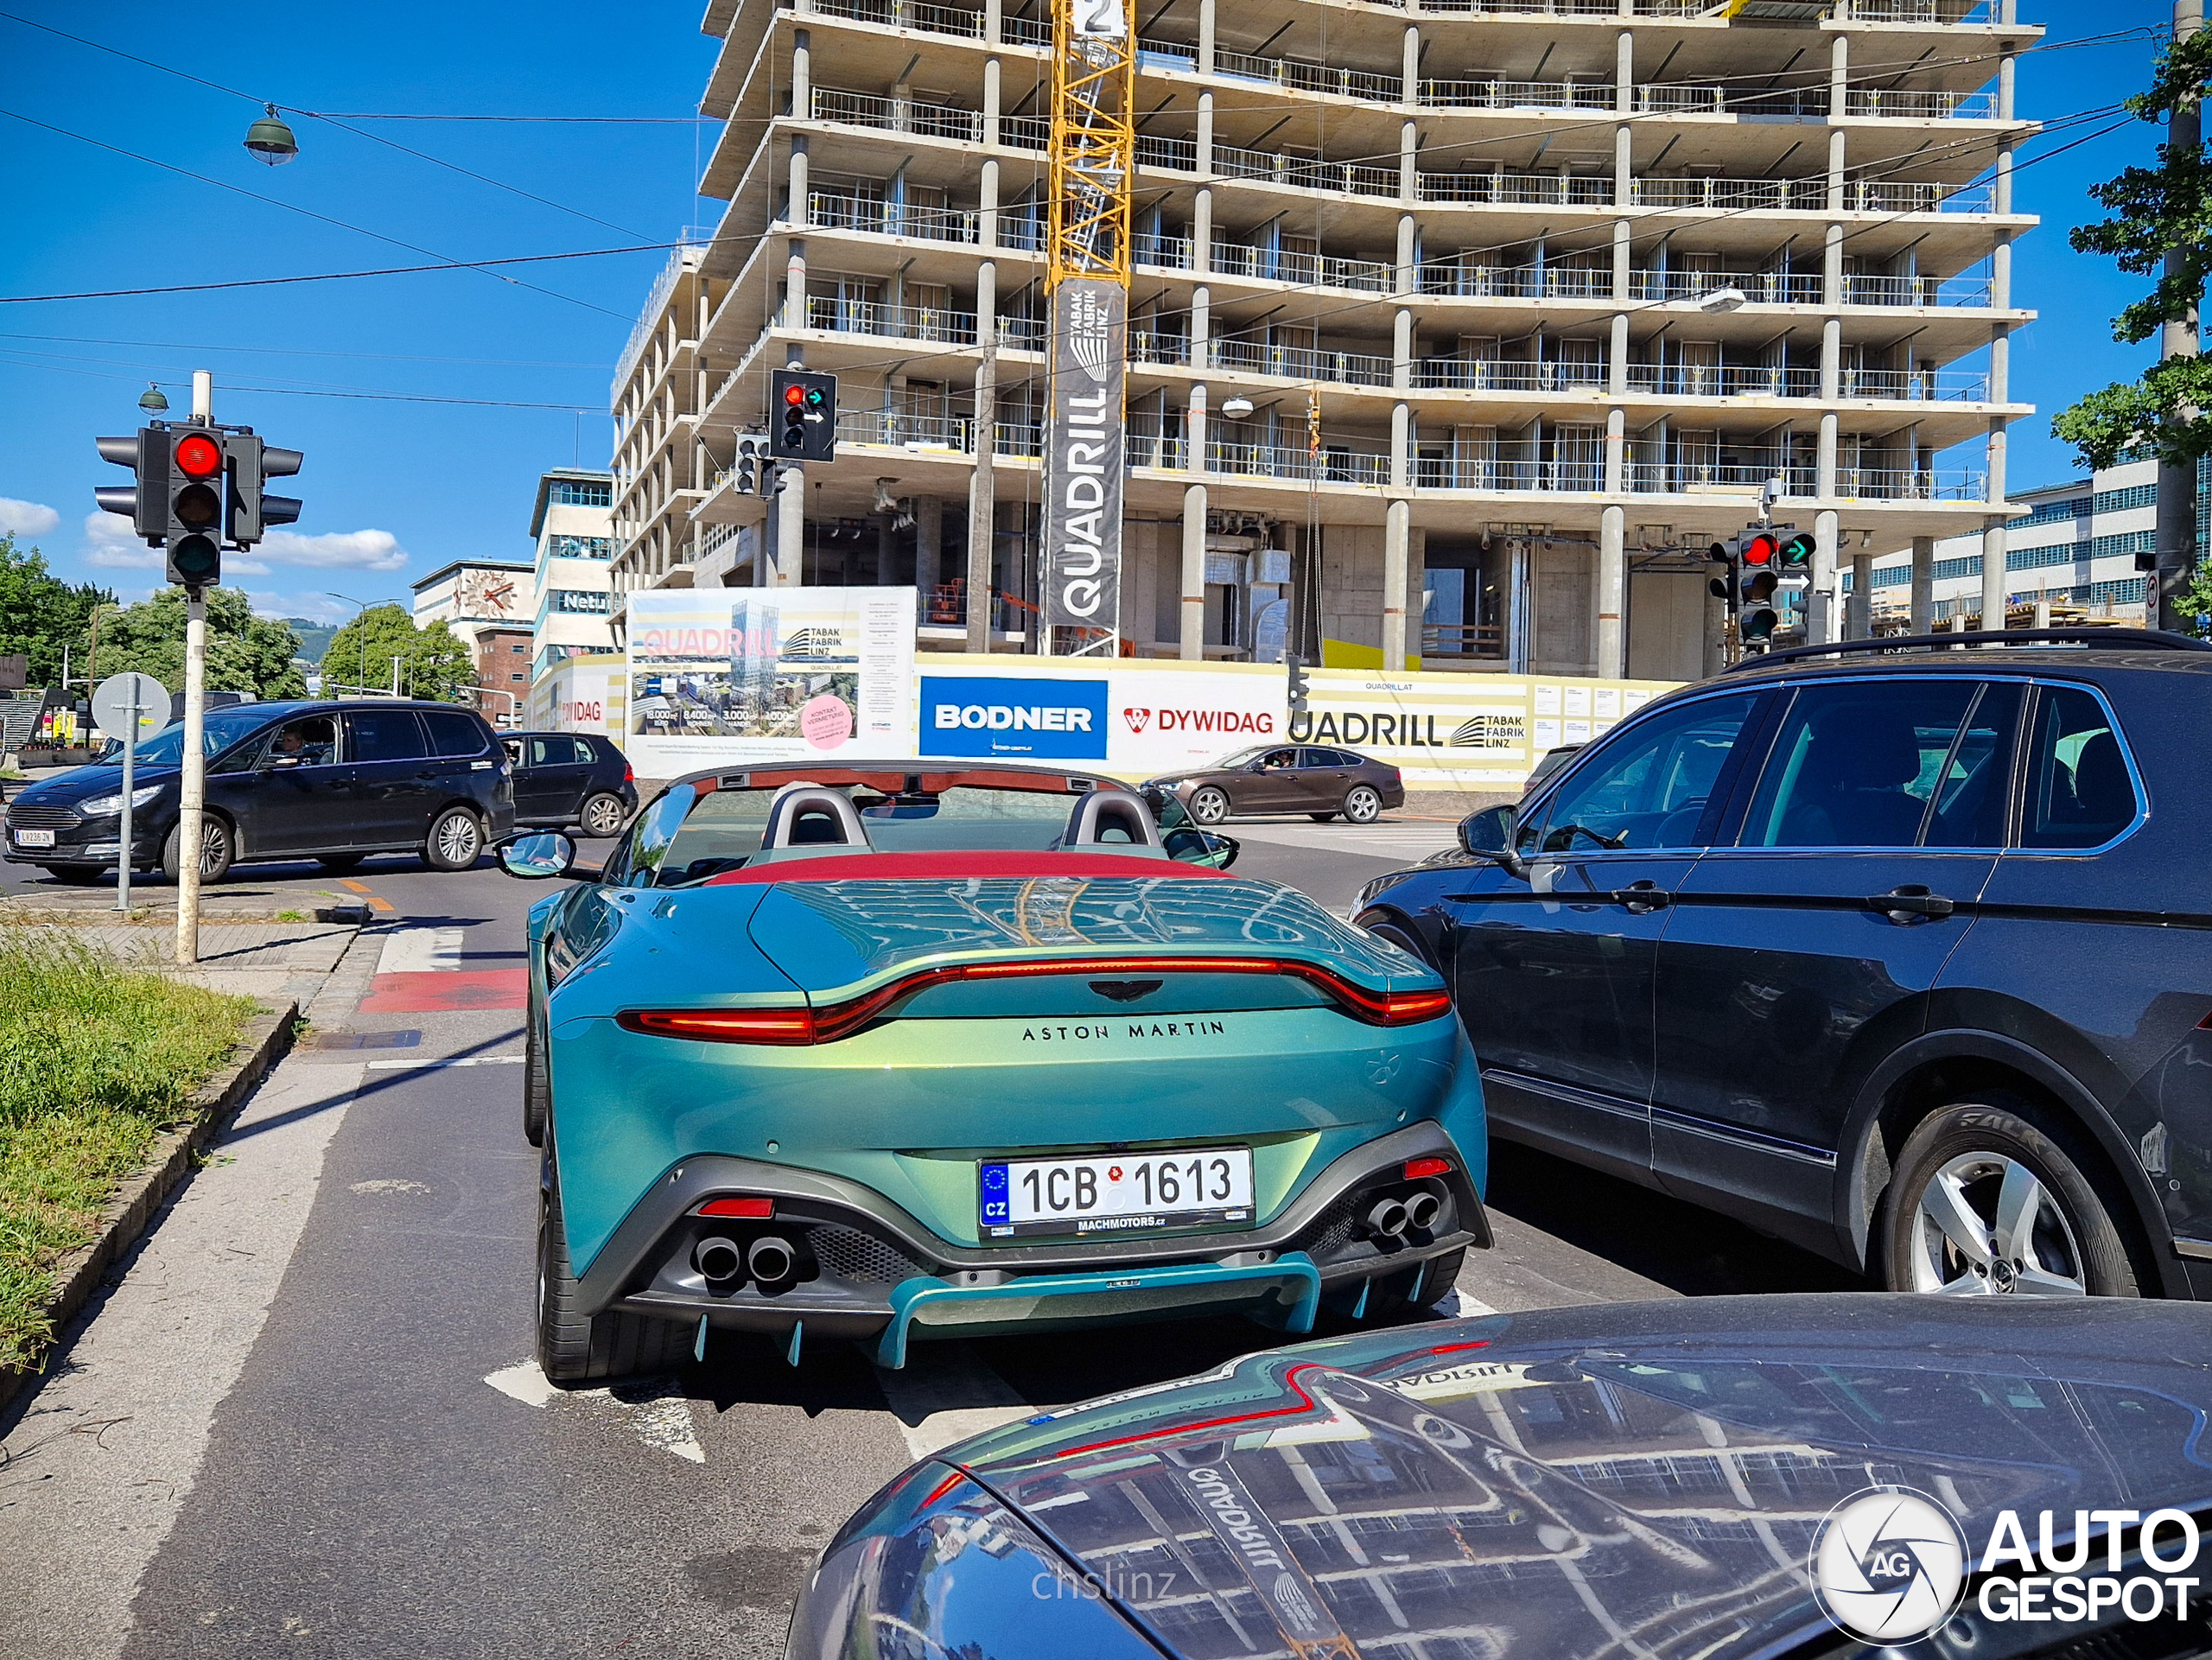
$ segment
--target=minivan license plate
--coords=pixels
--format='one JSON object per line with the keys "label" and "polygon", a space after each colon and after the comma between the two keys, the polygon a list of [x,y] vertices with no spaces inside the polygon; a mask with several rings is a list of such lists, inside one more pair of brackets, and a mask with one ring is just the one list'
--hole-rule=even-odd
{"label": "minivan license plate", "polygon": [[1250,1221],[1254,1186],[1249,1148],[1237,1147],[1044,1159],[985,1161],[979,1170],[979,1220],[982,1237],[999,1238],[1046,1235],[1086,1235]]}

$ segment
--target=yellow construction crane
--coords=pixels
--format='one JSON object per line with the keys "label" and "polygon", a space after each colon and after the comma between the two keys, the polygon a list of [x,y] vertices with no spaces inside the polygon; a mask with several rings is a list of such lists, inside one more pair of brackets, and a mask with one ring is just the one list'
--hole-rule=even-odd
{"label": "yellow construction crane", "polygon": [[1045,653],[1118,654],[1128,303],[1131,256],[1135,31],[1133,0],[1055,0],[1050,145],[1047,292],[1049,317],[1040,648]]}

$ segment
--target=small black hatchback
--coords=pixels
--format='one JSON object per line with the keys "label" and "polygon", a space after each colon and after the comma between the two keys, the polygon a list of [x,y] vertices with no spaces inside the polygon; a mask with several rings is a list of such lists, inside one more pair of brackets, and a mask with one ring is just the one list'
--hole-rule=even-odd
{"label": "small black hatchback", "polygon": [[[514,811],[510,764],[492,728],[476,712],[445,704],[391,701],[251,703],[208,709],[205,715],[206,801],[200,862],[203,880],[219,880],[234,862],[309,857],[336,872],[353,868],[370,852],[416,851],[435,869],[470,868],[488,843],[512,829]],[[91,882],[119,864],[122,769],[119,747],[105,759],[29,785],[6,811],[6,860],[42,866],[63,881]],[[181,868],[179,827],[183,726],[175,722],[137,747],[132,797],[133,870],[158,868],[174,880]]]}
{"label": "small black hatchback", "polygon": [[516,823],[527,826],[578,827],[588,836],[602,839],[617,834],[638,804],[634,772],[622,751],[610,739],[597,734],[526,731],[501,734],[512,767]]}
{"label": "small black hatchback", "polygon": [[1359,920],[1444,971],[1478,1055],[1493,1132],[1723,1212],[1905,1289],[1960,1294],[2212,1296],[2212,919],[2203,847],[2212,817],[2212,649],[2171,634],[2080,630],[1871,641],[1777,652],[1656,702],[1594,742],[1516,805],[1487,810],[1461,824],[1461,852],[1369,885]]}

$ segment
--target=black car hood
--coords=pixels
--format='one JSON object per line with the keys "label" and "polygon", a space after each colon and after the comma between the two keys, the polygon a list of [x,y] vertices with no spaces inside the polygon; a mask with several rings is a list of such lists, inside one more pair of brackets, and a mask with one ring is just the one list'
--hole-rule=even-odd
{"label": "black car hood", "polygon": [[1815,1530],[1842,1499],[1877,1484],[1917,1488],[1954,1511],[1978,1554],[1998,1513],[2102,1508],[2197,1510],[2212,1501],[2212,1311],[2176,1304],[1866,1297],[1708,1299],[1555,1311],[1411,1326],[1255,1355],[1208,1376],[1079,1407],[943,1453],[1110,1586],[1171,1652],[1193,1659],[1266,1652],[1399,1655],[1424,1633],[1458,1652],[1609,1660],[1746,1657],[1825,1631],[1806,1569]]}
{"label": "black car hood", "polygon": [[[11,798],[11,804],[72,806],[86,798],[121,790],[124,771],[120,765],[86,764],[30,785]],[[133,788],[142,789],[177,780],[181,769],[173,766],[148,766],[142,763],[133,769]]]}

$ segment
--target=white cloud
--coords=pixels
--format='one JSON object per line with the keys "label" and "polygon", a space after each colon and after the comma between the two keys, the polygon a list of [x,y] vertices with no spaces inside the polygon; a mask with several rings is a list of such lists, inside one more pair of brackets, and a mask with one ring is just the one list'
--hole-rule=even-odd
{"label": "white cloud", "polygon": [[307,536],[286,530],[270,530],[257,546],[257,553],[272,563],[331,569],[349,569],[383,571],[400,569],[410,559],[391,532],[366,528],[359,531]]}
{"label": "white cloud", "polygon": [[316,592],[287,594],[276,591],[248,590],[248,596],[257,614],[279,620],[296,618],[315,623],[340,624],[350,620],[357,614],[358,607]]}
{"label": "white cloud", "polygon": [[0,496],[0,531],[22,536],[37,536],[54,530],[60,522],[60,515],[55,509],[42,504]]}
{"label": "white cloud", "polygon": [[166,565],[163,550],[147,547],[134,532],[129,519],[102,511],[94,511],[85,517],[82,553],[88,565],[105,569],[162,569]]}

